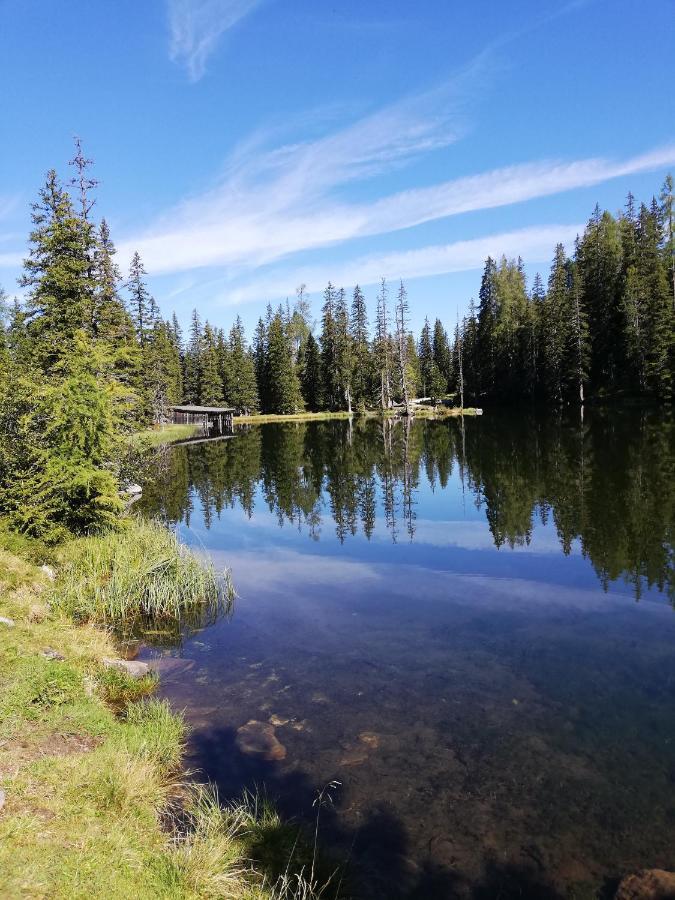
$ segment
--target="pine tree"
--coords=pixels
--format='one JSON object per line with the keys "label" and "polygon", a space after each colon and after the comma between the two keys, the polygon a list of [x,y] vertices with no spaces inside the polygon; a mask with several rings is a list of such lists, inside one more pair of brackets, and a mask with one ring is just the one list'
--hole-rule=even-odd
{"label": "pine tree", "polygon": [[342,386],[340,382],[340,374],[338,355],[338,341],[336,319],[336,306],[338,294],[330,281],[324,292],[324,300],[322,310],[322,330],[320,339],[323,383],[322,388],[323,401],[327,409],[335,410],[342,408]]}
{"label": "pine tree", "polygon": [[388,290],[386,280],[382,278],[380,292],[377,299],[376,326],[373,347],[373,354],[377,375],[377,392],[380,406],[382,410],[389,408],[392,402],[391,379],[392,368],[387,301]]}
{"label": "pine tree", "polygon": [[595,390],[615,385],[623,367],[623,329],[624,315],[621,302],[622,282],[622,251],[620,230],[616,221],[608,212],[602,213],[597,205],[579,245],[578,260],[584,293],[584,307],[587,311],[591,346],[591,369],[590,380]]}
{"label": "pine tree", "polygon": [[477,337],[478,341],[477,351],[480,380],[480,390],[489,394],[494,393],[496,381],[496,357],[495,334],[499,310],[498,294],[496,280],[497,267],[493,259],[488,256],[483,272],[479,294],[478,325]]}
{"label": "pine tree", "polygon": [[303,363],[301,375],[301,387],[305,404],[308,410],[315,412],[322,408],[322,399],[321,390],[322,386],[321,355],[318,343],[310,331],[304,346],[303,355]]}
{"label": "pine tree", "polygon": [[562,244],[557,244],[548,284],[548,289],[543,309],[541,344],[543,351],[543,365],[545,389],[549,397],[557,402],[563,399],[564,374],[564,361],[565,351],[568,345],[568,333],[570,300],[569,295],[569,275],[565,251]]}
{"label": "pine tree", "polygon": [[666,265],[669,275],[673,307],[675,311],[675,206],[673,192],[673,175],[667,174],[660,195],[660,213],[664,237],[663,248]]}
{"label": "pine tree", "polygon": [[369,339],[369,325],[365,299],[360,287],[356,285],[353,292],[349,330],[352,342],[353,356],[353,388],[354,402],[363,408],[369,398],[371,391],[372,370]]}
{"label": "pine tree", "polygon": [[226,401],[235,408],[245,414],[249,414],[259,408],[259,402],[254,363],[253,359],[247,348],[246,343],[244,329],[240,316],[237,316],[236,320],[230,331],[228,343],[230,358],[228,373],[229,377],[225,385]]}
{"label": "pine tree", "polygon": [[410,348],[408,342],[408,307],[407,292],[401,279],[395,309],[395,316],[396,330],[395,334],[398,370],[398,385],[407,416],[410,414],[411,408],[410,402],[413,391],[412,379],[414,375],[411,369]]}
{"label": "pine tree", "polygon": [[183,388],[185,401],[189,404],[199,404],[201,393],[201,359],[203,348],[203,329],[198,312],[195,308],[192,312],[188,345],[185,352],[183,378]]}
{"label": "pine tree", "polygon": [[268,367],[267,341],[268,337],[268,329],[262,318],[259,318],[254,335],[253,344],[253,356],[256,381],[260,405],[262,412],[269,412],[270,408],[270,401]]}
{"label": "pine tree", "polygon": [[150,308],[152,300],[145,282],[146,271],[138,251],[135,251],[130,266],[129,274],[126,286],[130,296],[129,303],[137,339],[140,347],[144,348],[151,326],[150,317]]}
{"label": "pine tree", "polygon": [[339,388],[339,402],[340,408],[346,407],[348,412],[352,414],[352,404],[353,394],[352,383],[354,364],[353,342],[350,331],[350,323],[345,292],[342,287],[337,293],[335,303],[335,313],[334,326],[336,382]]}
{"label": "pine tree", "polygon": [[152,421],[156,423],[165,423],[170,421],[170,407],[180,404],[182,396],[182,379],[180,357],[174,341],[171,326],[167,323],[159,320],[154,325],[148,336],[143,354],[145,391],[149,402]]}
{"label": "pine tree", "polygon": [[[428,318],[425,318],[424,325],[419,340],[418,351],[420,378],[420,388],[422,397],[430,395],[433,373],[434,359],[431,334],[431,329]],[[436,372],[439,368],[436,364]]]}
{"label": "pine tree", "polygon": [[219,372],[217,347],[215,334],[210,324],[206,322],[204,327],[201,353],[199,359],[199,404],[206,406],[217,406],[223,404],[223,386]]}
{"label": "pine tree", "polygon": [[293,358],[293,351],[284,320],[283,310],[279,310],[272,318],[269,326],[267,338],[267,366],[269,381],[269,411],[278,414],[285,414],[294,413],[302,408],[302,396]]}
{"label": "pine tree", "polygon": [[452,359],[452,353],[449,344],[447,334],[442,324],[440,319],[436,318],[433,333],[433,360],[444,381],[444,386],[437,396],[441,395],[452,389],[453,372]]}
{"label": "pine tree", "polygon": [[566,329],[566,343],[563,362],[563,377],[570,394],[577,396],[582,406],[585,399],[585,386],[588,380],[591,351],[587,315],[584,304],[584,294],[580,268],[578,263],[579,243],[577,239],[575,257],[568,264],[568,284],[569,288],[567,309],[568,321]]}
{"label": "pine tree", "polygon": [[24,272],[19,284],[27,289],[25,322],[35,362],[48,372],[66,355],[72,351],[75,332],[91,329],[94,282],[91,276],[91,244],[89,232],[73,209],[69,195],[60,185],[55,171],[51,170],[39,195],[39,200],[32,204],[33,229],[31,233],[29,257],[24,261]]}

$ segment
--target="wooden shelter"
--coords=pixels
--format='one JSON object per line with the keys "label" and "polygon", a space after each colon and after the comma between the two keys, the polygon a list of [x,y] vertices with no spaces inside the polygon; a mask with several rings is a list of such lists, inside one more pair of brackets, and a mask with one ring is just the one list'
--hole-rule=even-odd
{"label": "wooden shelter", "polygon": [[221,433],[232,430],[235,409],[228,407],[212,407],[193,405],[180,405],[170,407],[173,417],[173,424],[199,424],[206,433],[215,428]]}

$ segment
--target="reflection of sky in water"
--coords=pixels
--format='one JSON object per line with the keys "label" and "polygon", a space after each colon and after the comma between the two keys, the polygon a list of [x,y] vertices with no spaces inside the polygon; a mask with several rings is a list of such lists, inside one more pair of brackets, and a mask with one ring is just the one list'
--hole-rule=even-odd
{"label": "reflection of sky in water", "polygon": [[[535,510],[530,541],[496,547],[482,508],[476,506],[473,494],[466,488],[463,497],[460,476],[455,473],[444,490],[438,484],[433,492],[422,473],[420,487],[415,490],[414,536],[411,540],[401,522],[395,544],[379,506],[373,534],[367,539],[359,526],[355,535],[349,533],[343,544],[338,540],[325,493],[321,505],[321,527],[315,530],[319,539],[313,539],[305,522],[280,522],[276,512],[269,511],[260,486],[255,493],[254,509],[251,517],[237,504],[222,511],[219,517],[211,517],[210,528],[206,529],[200,498],[194,493],[189,529],[179,525],[180,533],[188,544],[210,551],[223,550],[238,585],[245,574],[237,571],[237,551],[262,549],[266,555],[278,548],[293,548],[293,554],[287,554],[285,566],[291,577],[305,578],[308,558],[312,569],[329,568],[327,560],[337,560],[336,567],[358,561],[414,565],[437,571],[491,574],[496,577],[530,579],[550,584],[573,585],[602,591],[590,561],[584,559],[578,538],[573,541],[569,555],[563,555],[555,525],[551,518],[544,524]],[[619,580],[609,583],[608,592],[633,594],[633,587]],[[642,598],[661,596],[657,589],[648,590],[645,585]],[[291,576],[291,557],[296,570]]]}
{"label": "reflection of sky in water", "polygon": [[[238,502],[205,516],[199,492],[190,486],[189,523],[177,525],[183,540],[231,570],[238,594],[232,616],[184,642],[178,659],[163,660],[162,689],[193,725],[188,763],[217,781],[225,797],[255,783],[265,783],[285,813],[312,820],[315,791],[334,778],[341,784],[334,811],[325,819],[326,840],[348,853],[369,886],[358,898],[541,897],[595,896],[605,881],[628,869],[670,864],[675,832],[675,614],[659,589],[644,590],[637,604],[631,586],[618,577],[605,590],[576,538],[565,556],[552,514],[532,513],[529,541],[495,547],[486,507],[479,508],[456,463],[445,487],[429,485],[423,464],[415,468],[413,540],[405,529],[400,481],[397,485],[397,540],[395,544],[383,510],[382,482],[377,480],[374,530],[368,541],[358,513],[355,533],[338,540],[326,480],[315,508],[322,522],[291,521],[268,508],[254,464],[251,518]],[[583,517],[584,538],[619,571],[646,557],[660,565],[659,542],[667,532],[667,510],[623,529],[603,528],[604,509],[637,483],[648,486],[652,470],[609,472],[602,461],[594,470],[596,498]],[[250,758],[237,749],[236,730],[251,719],[268,722],[271,716],[290,722],[275,729],[288,754],[275,763]],[[522,504],[509,469],[495,473],[482,461],[490,489],[503,505],[498,511],[515,533],[521,533],[532,497]],[[186,467],[213,503],[221,458],[194,449]],[[297,456],[292,454],[273,491],[297,483]],[[571,485],[558,511],[576,524],[576,485]],[[355,489],[347,472],[332,479],[338,493]],[[362,734],[375,735],[376,749],[363,750]],[[227,443],[230,463],[236,463],[236,439]],[[588,453],[588,481],[594,453]]]}

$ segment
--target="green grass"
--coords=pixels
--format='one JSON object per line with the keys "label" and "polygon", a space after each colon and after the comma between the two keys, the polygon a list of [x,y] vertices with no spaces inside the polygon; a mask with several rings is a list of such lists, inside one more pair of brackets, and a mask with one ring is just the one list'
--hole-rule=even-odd
{"label": "green grass", "polygon": [[135,449],[149,449],[189,439],[201,431],[200,426],[189,424],[170,424],[166,425],[156,426],[135,433],[130,436],[129,441]]}
{"label": "green grass", "polygon": [[128,633],[146,630],[173,630],[173,626],[211,618],[232,599],[232,586],[227,572],[219,577],[210,564],[199,560],[162,524],[134,519],[121,531],[75,539],[64,546],[59,557],[60,566],[53,599],[54,604],[75,620],[111,626]]}
{"label": "green grass", "polygon": [[[246,416],[234,416],[234,424],[260,424],[348,419],[351,415],[346,411],[325,412],[306,412],[294,414],[265,414]],[[415,405],[413,412],[415,418],[442,418],[462,415],[462,410],[458,407],[448,407],[440,405],[436,407]],[[368,410],[364,412],[354,411],[352,415],[355,418],[361,417],[374,418],[382,417],[387,418],[403,414],[401,409],[392,409],[383,411],[379,410]],[[475,415],[477,411],[473,408],[464,408],[463,415]]]}
{"label": "green grass", "polygon": [[[118,655],[110,631],[95,627],[89,615],[76,624],[65,604],[49,602],[61,591],[59,570],[55,587],[40,568],[8,551],[0,533],[0,615],[13,619],[14,627],[0,624],[0,787],[6,794],[0,821],[0,867],[3,898],[150,900],[158,897],[179,900],[308,900],[332,896],[311,883],[315,866],[308,868],[292,827],[280,821],[269,805],[247,798],[239,804],[221,805],[213,789],[185,783],[181,765],[187,728],[167,704],[147,696],[157,682],[152,678],[133,683],[127,675],[104,668],[103,659]],[[71,598],[90,598],[103,590],[102,559],[115,561],[119,537],[124,548],[111,569],[130,561],[131,532],[106,539],[94,550],[88,542],[61,548]],[[277,858],[280,847],[288,848],[282,876]],[[136,599],[147,597],[130,575]],[[75,571],[88,582],[77,590]],[[47,648],[60,654],[60,660],[44,655]]]}
{"label": "green grass", "polygon": [[322,412],[304,412],[292,414],[263,414],[244,416],[235,416],[233,420],[234,424],[264,424],[276,422],[293,422],[316,421],[335,419],[348,419],[350,416],[347,411],[339,411],[331,412],[326,411]]}

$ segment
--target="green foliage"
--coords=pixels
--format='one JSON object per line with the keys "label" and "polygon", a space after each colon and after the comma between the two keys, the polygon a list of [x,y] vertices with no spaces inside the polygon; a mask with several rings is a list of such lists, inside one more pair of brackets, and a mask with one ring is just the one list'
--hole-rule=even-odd
{"label": "green foliage", "polygon": [[97,687],[102,698],[108,703],[117,708],[124,708],[130,704],[143,698],[154,692],[157,688],[158,680],[154,674],[149,674],[139,678],[134,677],[116,668],[104,668],[97,677]]}
{"label": "green foliage", "polygon": [[54,594],[54,604],[78,621],[89,621],[117,626],[128,630],[134,626],[150,627],[153,622],[182,622],[212,616],[232,595],[229,580],[225,575],[222,586],[212,567],[199,560],[161,524],[139,520],[118,531],[71,541],[63,551],[63,558]]}

